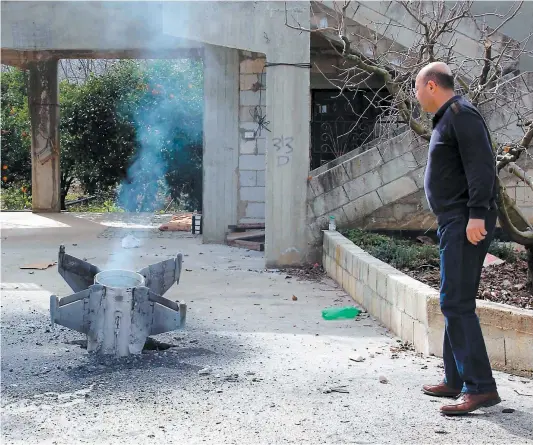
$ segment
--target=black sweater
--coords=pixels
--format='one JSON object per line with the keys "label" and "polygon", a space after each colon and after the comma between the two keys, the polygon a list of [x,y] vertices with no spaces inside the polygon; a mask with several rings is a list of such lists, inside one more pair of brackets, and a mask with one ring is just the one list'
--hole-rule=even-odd
{"label": "black sweater", "polygon": [[496,186],[496,172],[495,161],[488,132],[483,119],[475,107],[460,96],[454,96],[439,109],[433,119],[433,130],[429,146],[429,152],[424,182],[426,195],[430,208],[437,216],[452,209],[468,207],[470,218],[483,219],[490,208],[495,208]]}

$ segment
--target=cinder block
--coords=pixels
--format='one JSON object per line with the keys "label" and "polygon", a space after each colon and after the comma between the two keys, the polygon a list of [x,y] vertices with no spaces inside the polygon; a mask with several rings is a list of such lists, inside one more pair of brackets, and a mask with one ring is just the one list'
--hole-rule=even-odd
{"label": "cinder block", "polygon": [[383,186],[377,190],[377,193],[381,199],[384,205],[394,202],[403,197],[411,194],[417,191],[419,188],[413,179],[407,176],[404,176],[392,182]]}
{"label": "cinder block", "polygon": [[419,295],[417,293],[417,286],[404,286],[403,290],[404,294],[403,302],[404,306],[404,312],[412,318],[417,320],[418,304]]}
{"label": "cinder block", "polygon": [[[524,332],[516,331],[509,331],[505,333],[505,348],[506,364],[514,370],[533,372],[533,335]],[[489,352],[489,357],[492,359]]]}
{"label": "cinder block", "polygon": [[429,350],[428,331],[426,326],[422,323],[415,321],[414,326],[414,346],[416,351],[425,354],[425,355],[429,354]]}
{"label": "cinder block", "polygon": [[[263,116],[267,114],[267,109],[265,105],[258,108],[259,102],[259,93],[256,97],[258,102],[253,105],[245,105],[241,104],[239,108],[239,122],[254,122],[255,114],[261,112]],[[263,90],[262,95],[263,96],[266,94]],[[262,103],[264,98],[261,98]]]}
{"label": "cinder block", "polygon": [[392,306],[385,299],[381,298],[380,299],[380,303],[381,307],[380,314],[380,320],[383,325],[390,329],[391,327],[391,310]]}
{"label": "cinder block", "polygon": [[428,147],[426,146],[417,146],[412,152],[415,160],[419,166],[426,166],[428,157]]}
{"label": "cinder block", "polygon": [[354,277],[348,272],[346,272],[346,274],[348,277],[348,285],[346,290],[349,295],[353,298],[354,298],[355,290],[355,284],[356,282]]}
{"label": "cinder block", "polygon": [[240,170],[239,173],[239,185],[242,187],[249,187],[256,186],[257,182],[257,171],[253,170]]}
{"label": "cinder block", "polygon": [[378,149],[385,163],[386,163],[405,154],[406,153],[411,151],[414,147],[414,142],[413,138],[409,132],[407,134],[398,136],[378,145]]}
{"label": "cinder block", "polygon": [[373,262],[369,262],[368,265],[368,275],[367,282],[366,284],[371,288],[373,292],[377,292],[377,270],[378,264],[377,264]]}
{"label": "cinder block", "polygon": [[428,287],[426,289],[422,288],[417,291],[418,292],[416,318],[419,321],[427,324],[428,320],[428,301],[431,299],[435,299],[439,300],[439,292]]}
{"label": "cinder block", "polygon": [[263,156],[266,152],[266,138],[257,138],[256,141],[257,150],[257,154],[263,154]]}
{"label": "cinder block", "polygon": [[370,171],[344,184],[344,188],[346,192],[349,199],[354,200],[375,190],[380,187],[383,183],[382,179],[377,171]]}
{"label": "cinder block", "polygon": [[384,205],[380,197],[376,191],[370,193],[354,200],[342,206],[349,221],[356,221],[369,215]]}
{"label": "cinder block", "polygon": [[414,344],[414,323],[415,323],[414,319],[407,315],[406,313],[402,312],[401,315],[401,336],[402,340]]}
{"label": "cinder block", "polygon": [[391,305],[391,324],[390,328],[393,333],[398,336],[401,337],[401,326],[402,312],[397,309],[396,307]]}
{"label": "cinder block", "polygon": [[372,303],[373,297],[373,291],[366,285],[364,285],[363,292],[363,305],[366,310],[371,314],[374,315],[373,312],[373,307]]}
{"label": "cinder block", "polygon": [[342,286],[342,282],[344,269],[342,268],[341,264],[338,263],[336,259],[336,282],[341,286]]}
{"label": "cinder block", "polygon": [[265,89],[266,85],[267,84],[262,81],[264,77],[259,74],[249,74],[242,73],[240,76],[240,90],[243,91],[248,90],[252,90]]}
{"label": "cinder block", "polygon": [[265,155],[239,155],[239,169],[246,170],[265,170]]}
{"label": "cinder block", "polygon": [[364,285],[361,281],[357,280],[355,282],[355,292],[353,296],[356,302],[357,302],[364,307]]}
{"label": "cinder block", "polygon": [[343,266],[346,271],[351,274],[352,272],[353,258],[354,256],[350,249],[351,249],[352,246],[348,245],[349,246],[343,246],[343,256],[342,260]]}
{"label": "cinder block", "polygon": [[382,308],[381,302],[383,301],[373,290],[372,293],[371,309],[370,313],[379,320],[381,320],[381,306]]}
{"label": "cinder block", "polygon": [[359,262],[359,280],[361,280],[366,286],[368,282],[369,267],[368,262],[363,259]]}
{"label": "cinder block", "polygon": [[423,188],[424,186],[424,182],[425,166],[423,166],[411,172],[409,175],[415,182],[419,188]]}
{"label": "cinder block", "polygon": [[436,315],[432,317],[428,321],[428,347],[429,353],[437,356],[442,357],[443,344],[444,336],[444,318],[441,313],[440,316]]}
{"label": "cinder block", "polygon": [[349,201],[342,187],[337,188],[332,190],[319,196],[315,197],[312,203],[313,209],[315,215],[324,215],[331,211],[343,206]]}
{"label": "cinder block", "polygon": [[261,203],[249,202],[246,207],[245,213],[245,217],[250,218],[265,218],[265,203]]}
{"label": "cinder block", "polygon": [[[499,328],[486,325],[481,325],[485,344],[492,367],[496,368],[505,369],[506,365],[511,364],[511,359],[508,354],[513,347],[515,339],[512,331],[508,333]],[[529,349],[532,349],[532,342],[533,338],[530,338]]]}
{"label": "cinder block", "polygon": [[240,62],[240,74],[260,74],[264,72],[264,68],[266,60],[263,58],[257,58],[253,59],[245,59]]}
{"label": "cinder block", "polygon": [[247,140],[241,139],[239,143],[239,153],[242,155],[255,155],[257,151],[256,148],[256,140]]}
{"label": "cinder block", "polygon": [[408,152],[403,155],[388,162],[380,166],[379,171],[384,184],[387,184],[403,176],[411,171],[417,169],[418,165],[412,153]]}
{"label": "cinder block", "polygon": [[308,182],[308,185],[311,189],[313,193],[313,196],[319,196],[323,194],[324,190],[317,176],[314,176],[316,177],[312,177]]}
{"label": "cinder block", "polygon": [[[240,91],[239,96],[240,102],[239,106],[266,106],[266,95],[264,91],[260,92],[260,91],[255,92],[253,91]],[[251,121],[251,116],[250,119]]]}
{"label": "cinder block", "polygon": [[348,176],[352,179],[356,178],[371,170],[375,169],[382,164],[383,164],[383,160],[377,148],[372,148],[349,160],[344,163]]}
{"label": "cinder block", "polygon": [[341,165],[334,167],[319,175],[315,177],[324,192],[328,192],[334,189],[342,186],[350,179],[343,165]]}
{"label": "cinder block", "polygon": [[240,187],[240,198],[242,201],[261,202],[265,202],[265,187]]}
{"label": "cinder block", "polygon": [[389,273],[391,269],[388,265],[381,265],[377,269],[377,277],[376,282],[377,289],[376,291],[381,298],[387,300],[387,278]]}

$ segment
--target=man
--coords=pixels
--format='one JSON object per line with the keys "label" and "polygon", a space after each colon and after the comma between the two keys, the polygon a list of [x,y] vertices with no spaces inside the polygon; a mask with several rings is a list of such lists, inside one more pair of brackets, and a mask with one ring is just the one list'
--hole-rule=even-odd
{"label": "man", "polygon": [[483,119],[475,107],[462,97],[455,94],[453,76],[449,67],[440,61],[425,66],[416,77],[415,94],[423,110],[433,114],[433,127],[424,182],[426,195],[430,207],[437,218],[441,266],[440,306],[445,318],[445,327],[443,351],[445,378],[441,383],[434,385],[425,385],[422,390],[428,395],[457,398],[453,403],[441,407],[441,413],[448,415],[457,415],[469,413],[481,407],[493,406],[501,402],[492,373],[490,364],[478,318],[475,312],[477,294],[483,262],[494,233],[497,216],[495,200],[497,190],[495,165],[489,133]]}

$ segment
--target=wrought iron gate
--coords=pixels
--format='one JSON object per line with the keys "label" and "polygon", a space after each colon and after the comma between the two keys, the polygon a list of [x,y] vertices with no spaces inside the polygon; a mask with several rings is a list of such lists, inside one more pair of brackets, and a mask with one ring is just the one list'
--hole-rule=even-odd
{"label": "wrought iron gate", "polygon": [[343,96],[339,96],[339,92],[335,90],[313,90],[312,99],[313,109],[311,127],[311,169],[315,169],[321,165],[355,149],[368,142],[374,138],[374,127],[377,119],[380,114],[380,108],[373,99],[376,93],[371,90],[360,90],[356,92],[348,92]]}

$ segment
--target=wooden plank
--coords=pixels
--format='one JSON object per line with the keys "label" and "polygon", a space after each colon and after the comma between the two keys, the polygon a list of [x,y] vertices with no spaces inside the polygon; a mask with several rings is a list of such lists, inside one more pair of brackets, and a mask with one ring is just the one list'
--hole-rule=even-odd
{"label": "wooden plank", "polygon": [[242,231],[252,229],[265,229],[265,224],[263,223],[242,223],[244,224],[228,225],[228,229],[232,231]]}
{"label": "wooden plank", "polygon": [[265,230],[253,230],[255,231],[237,232],[227,234],[227,241],[231,241],[239,239],[240,240],[252,240],[256,238],[264,238],[265,234]]}
{"label": "wooden plank", "polygon": [[263,251],[264,251],[264,243],[262,242],[253,241],[241,240],[231,240],[226,243],[230,246],[246,248],[250,250]]}

